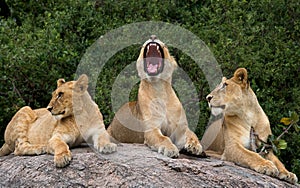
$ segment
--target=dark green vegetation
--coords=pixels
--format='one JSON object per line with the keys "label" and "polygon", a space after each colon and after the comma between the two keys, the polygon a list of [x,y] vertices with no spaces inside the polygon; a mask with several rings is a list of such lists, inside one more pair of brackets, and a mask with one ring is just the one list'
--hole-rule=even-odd
{"label": "dark green vegetation", "polygon": [[[251,84],[263,108],[269,117],[274,135],[279,136],[287,126],[279,122],[282,117],[288,117],[290,111],[300,112],[300,20],[300,4],[299,0],[284,1],[280,0],[236,1],[208,1],[204,3],[196,0],[182,1],[151,1],[147,0],[137,1],[114,1],[110,0],[84,1],[79,0],[69,1],[54,0],[36,1],[30,0],[22,1],[12,0],[6,2],[10,9],[10,13],[1,10],[0,33],[0,68],[0,140],[2,144],[5,127],[17,110],[24,105],[28,105],[34,108],[46,107],[56,86],[56,80],[63,77],[67,80],[73,80],[77,66],[86,50],[90,46],[101,36],[112,30],[127,24],[143,21],[159,21],[168,22],[182,27],[192,32],[205,42],[213,53],[223,71],[223,75],[230,77],[236,68],[245,66],[248,70]],[[124,67],[137,59],[140,45],[133,45],[115,54],[106,64],[98,79],[95,98],[104,116],[106,126],[112,120],[111,87],[119,73]],[[191,58],[177,49],[170,47],[171,52],[177,60],[180,67],[187,72],[192,81],[196,85],[199,98],[200,117],[196,132],[201,138],[209,118],[209,111],[204,97],[209,93],[209,87],[201,70],[195,64]],[[300,177],[300,135],[294,129],[290,129],[282,138],[288,143],[286,150],[280,150],[279,156],[286,166]],[[133,98],[136,88],[132,92]],[[187,103],[184,108],[189,108]]]}

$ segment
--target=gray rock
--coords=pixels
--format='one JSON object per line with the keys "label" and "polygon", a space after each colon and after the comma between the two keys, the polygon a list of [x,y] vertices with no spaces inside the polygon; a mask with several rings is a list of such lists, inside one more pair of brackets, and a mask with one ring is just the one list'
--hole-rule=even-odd
{"label": "gray rock", "polygon": [[77,148],[72,150],[73,158],[70,165],[64,168],[55,168],[53,161],[53,156],[49,155],[31,156],[17,156],[11,155],[0,158],[0,187],[173,187],[244,187],[269,187],[276,187],[280,188],[285,187],[300,187],[299,185],[292,185],[288,183],[269,176],[257,173],[252,170],[235,165],[232,163],[210,158],[198,158],[181,154],[180,158],[176,159],[171,159],[151,150],[146,146],[138,144],[119,144],[117,153],[110,154],[100,154],[88,147]]}

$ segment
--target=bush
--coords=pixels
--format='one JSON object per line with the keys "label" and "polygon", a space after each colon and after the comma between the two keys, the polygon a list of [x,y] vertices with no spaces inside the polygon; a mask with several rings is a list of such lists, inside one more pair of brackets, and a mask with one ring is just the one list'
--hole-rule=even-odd
{"label": "bush", "polygon": [[[123,25],[143,21],[162,21],[178,25],[194,33],[207,44],[214,54],[225,76],[231,77],[235,69],[239,67],[246,67],[249,72],[250,82],[263,108],[269,117],[274,135],[279,135],[283,128],[278,124],[281,118],[288,115],[288,111],[300,112],[300,82],[299,78],[300,66],[299,62],[300,56],[299,41],[300,37],[299,4],[298,0],[284,1],[218,1],[214,2],[208,1],[203,3],[195,0],[185,1],[177,1],[173,0],[160,2],[143,1],[114,1],[110,0],[82,1],[55,1],[51,0],[41,1],[30,0],[22,1],[6,1],[12,15],[0,21],[0,38],[1,42],[0,61],[0,106],[1,140],[3,141],[5,127],[15,112],[24,105],[28,105],[34,108],[46,107],[51,97],[51,93],[55,88],[57,79],[63,77],[68,80],[72,80],[78,64],[88,48],[102,35]],[[113,117],[112,105],[110,100],[112,84],[121,70],[129,64],[137,59],[139,46],[131,46],[115,54],[108,62],[98,78],[95,99],[103,113],[106,126],[110,123]],[[205,96],[209,93],[209,88],[203,73],[190,58],[179,50],[170,46],[171,52],[177,60],[179,65],[189,76],[195,85],[199,96],[199,103],[200,114],[196,132],[201,138],[209,117]],[[285,139],[288,143],[288,148],[280,152],[280,157],[287,167],[299,176],[300,162],[299,142],[300,138],[298,134],[292,132]],[[137,85],[131,95],[131,99],[135,99]],[[184,87],[178,88],[177,92],[189,89]]]}

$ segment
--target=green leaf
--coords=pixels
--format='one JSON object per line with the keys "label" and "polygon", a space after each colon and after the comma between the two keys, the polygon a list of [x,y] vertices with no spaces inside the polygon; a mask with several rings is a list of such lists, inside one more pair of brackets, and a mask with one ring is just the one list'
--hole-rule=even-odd
{"label": "green leaf", "polygon": [[277,141],[279,142],[278,143],[277,148],[281,150],[288,148],[287,147],[287,142],[285,140],[281,139]]}
{"label": "green leaf", "polygon": [[290,125],[290,124],[292,120],[289,118],[283,118],[279,121],[285,125]]}
{"label": "green leaf", "polygon": [[292,112],[291,115],[290,119],[294,122],[298,122],[299,120],[299,116],[296,112]]}
{"label": "green leaf", "polygon": [[296,132],[299,133],[300,129],[300,126],[296,123],[293,125]]}

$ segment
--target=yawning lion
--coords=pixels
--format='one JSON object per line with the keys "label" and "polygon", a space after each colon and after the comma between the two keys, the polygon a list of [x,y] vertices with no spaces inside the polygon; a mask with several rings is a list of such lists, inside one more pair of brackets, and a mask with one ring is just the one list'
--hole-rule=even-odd
{"label": "yawning lion", "polygon": [[136,65],[141,82],[140,82],[137,101],[127,103],[120,108],[116,114],[112,122],[108,128],[108,133],[118,141],[128,143],[144,143],[154,150],[167,156],[172,157],[178,157],[180,149],[184,149],[188,152],[198,155],[202,153],[202,147],[196,135],[188,128],[188,124],[185,113],[181,103],[175,93],[171,85],[172,74],[177,65],[176,61],[169,53],[168,49],[165,44],[156,38],[156,36],[151,36],[151,38],[145,42],[140,52]]}

